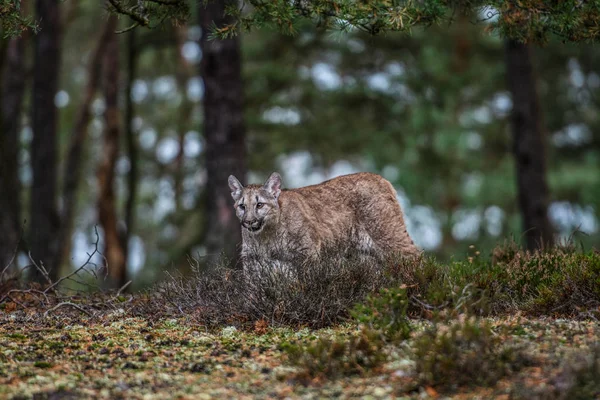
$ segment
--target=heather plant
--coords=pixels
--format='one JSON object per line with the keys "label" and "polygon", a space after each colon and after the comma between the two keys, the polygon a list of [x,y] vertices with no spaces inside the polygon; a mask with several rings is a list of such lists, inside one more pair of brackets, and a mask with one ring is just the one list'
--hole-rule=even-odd
{"label": "heather plant", "polygon": [[489,322],[473,316],[469,317],[463,314],[458,319],[434,324],[417,337],[414,343],[414,352],[416,363],[416,368],[421,384],[447,389],[455,389],[461,385],[470,384],[488,385],[518,369],[526,365],[528,359],[517,347],[504,345],[501,338],[494,333]]}
{"label": "heather plant", "polygon": [[288,345],[285,350],[290,364],[300,369],[296,377],[300,379],[308,379],[318,377],[333,379],[345,376],[368,374],[385,362],[387,357],[382,350],[383,343],[378,333],[368,329],[363,329],[360,334],[348,337],[320,338],[307,344]]}

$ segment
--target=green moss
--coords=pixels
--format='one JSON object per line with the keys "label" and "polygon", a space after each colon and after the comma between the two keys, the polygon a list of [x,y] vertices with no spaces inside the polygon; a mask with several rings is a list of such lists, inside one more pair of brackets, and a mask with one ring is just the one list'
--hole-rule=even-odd
{"label": "green moss", "polygon": [[35,367],[45,369],[51,368],[53,365],[52,363],[44,361],[36,361],[34,364]]}

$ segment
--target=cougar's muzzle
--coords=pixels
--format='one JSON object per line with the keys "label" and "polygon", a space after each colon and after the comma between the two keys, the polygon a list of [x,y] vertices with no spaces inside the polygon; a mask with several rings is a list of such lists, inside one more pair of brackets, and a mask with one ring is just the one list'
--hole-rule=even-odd
{"label": "cougar's muzzle", "polygon": [[251,232],[257,232],[262,229],[263,225],[263,220],[255,219],[251,221],[242,221],[242,225]]}

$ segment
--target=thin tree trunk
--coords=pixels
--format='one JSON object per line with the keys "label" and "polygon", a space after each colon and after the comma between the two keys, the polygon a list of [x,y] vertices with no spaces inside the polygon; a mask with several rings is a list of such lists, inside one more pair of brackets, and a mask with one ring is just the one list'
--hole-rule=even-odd
{"label": "thin tree trunk", "polygon": [[61,214],[61,225],[58,236],[59,250],[55,264],[60,267],[70,251],[71,245],[71,236],[74,216],[77,206],[77,193],[81,181],[82,159],[82,154],[84,150],[84,145],[88,135],[88,126],[91,119],[90,106],[96,95],[100,82],[101,62],[108,43],[116,28],[114,21],[109,19],[100,35],[98,42],[89,59],[87,75],[88,79],[81,101],[79,105],[71,133],[65,168],[63,172],[63,208]]}
{"label": "thin tree trunk", "polygon": [[[105,283],[107,287],[118,287],[124,284],[126,279],[126,271],[125,254],[118,228],[118,223],[114,185],[115,175],[115,167],[119,150],[119,139],[120,135],[118,99],[119,65],[119,55],[118,36],[113,33],[109,38],[103,60],[103,87],[106,105],[105,114],[105,130],[103,138],[103,151],[97,175],[99,184],[99,197],[98,201],[99,221],[104,231],[104,248],[103,252],[108,265],[108,271],[107,278]],[[110,15],[111,23],[116,24],[116,16]]]}
{"label": "thin tree trunk", "polygon": [[132,90],[137,68],[137,55],[135,30],[131,30],[128,34],[127,49],[128,56],[127,73],[125,117],[126,129],[126,137],[127,149],[130,166],[128,177],[128,195],[125,206],[125,230],[123,235],[122,244],[125,254],[125,259],[127,263],[129,252],[129,241],[133,232],[135,217],[135,203],[137,190],[138,168],[138,153],[133,123],[135,111],[132,96]]}
{"label": "thin tree trunk", "polygon": [[180,109],[177,127],[179,144],[179,149],[175,161],[175,199],[176,209],[179,210],[181,206],[182,185],[185,173],[184,168],[184,159],[185,135],[189,128],[193,108],[193,104],[187,99],[187,83],[192,74],[192,69],[190,65],[183,56],[181,50],[186,38],[187,29],[183,27],[175,27],[176,42],[177,50],[177,59],[176,78],[178,89],[182,94],[183,98]]}
{"label": "thin tree trunk", "polygon": [[[54,265],[58,249],[57,236],[59,221],[56,202],[57,198],[57,133],[58,115],[54,100],[58,87],[61,56],[60,39],[60,0],[36,0],[36,9],[40,32],[34,35],[34,68],[33,72],[32,123],[33,138],[31,145],[31,154],[33,178],[31,191],[29,244],[32,256],[36,261],[44,264],[53,281],[59,276],[58,266]],[[45,278],[39,270],[33,270],[31,279],[44,283]]]}
{"label": "thin tree trunk", "polygon": [[20,239],[21,223],[20,219],[21,213],[20,199],[21,189],[18,173],[19,136],[21,115],[26,76],[25,75],[25,42],[28,37],[24,35],[10,39],[5,50],[4,64],[3,72],[1,76],[0,131],[0,237],[0,272],[7,266],[13,258],[17,246]]}
{"label": "thin tree trunk", "polygon": [[204,113],[205,162],[207,175],[205,191],[205,208],[204,241],[207,251],[209,264],[222,252],[232,260],[237,259],[238,253],[236,248],[241,239],[240,228],[232,206],[232,201],[227,183],[228,176],[232,174],[243,180],[246,176],[246,133],[243,116],[243,88],[241,74],[241,57],[239,37],[223,40],[209,40],[208,36],[214,23],[218,28],[231,21],[224,13],[225,5],[224,0],[207,3],[206,8],[199,7],[199,18],[202,31],[201,46],[202,52],[201,73],[205,89],[203,105]]}
{"label": "thin tree trunk", "polygon": [[513,149],[515,158],[518,188],[519,203],[522,216],[523,229],[527,248],[533,250],[553,243],[553,232],[547,215],[548,203],[548,189],[546,181],[546,167],[543,125],[538,95],[536,89],[536,78],[532,63],[530,46],[509,39],[505,44],[508,87],[512,95],[513,105],[511,117],[513,140]]}

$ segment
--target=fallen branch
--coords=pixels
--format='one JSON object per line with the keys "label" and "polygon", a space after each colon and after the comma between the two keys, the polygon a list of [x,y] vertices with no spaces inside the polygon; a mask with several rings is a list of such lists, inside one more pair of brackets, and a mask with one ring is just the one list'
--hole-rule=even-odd
{"label": "fallen branch", "polygon": [[68,301],[66,302],[62,302],[56,305],[44,313],[44,317],[47,317],[48,314],[53,311],[57,310],[58,308],[67,306],[72,307],[85,314],[91,317],[93,317],[93,315],[78,305]]}

